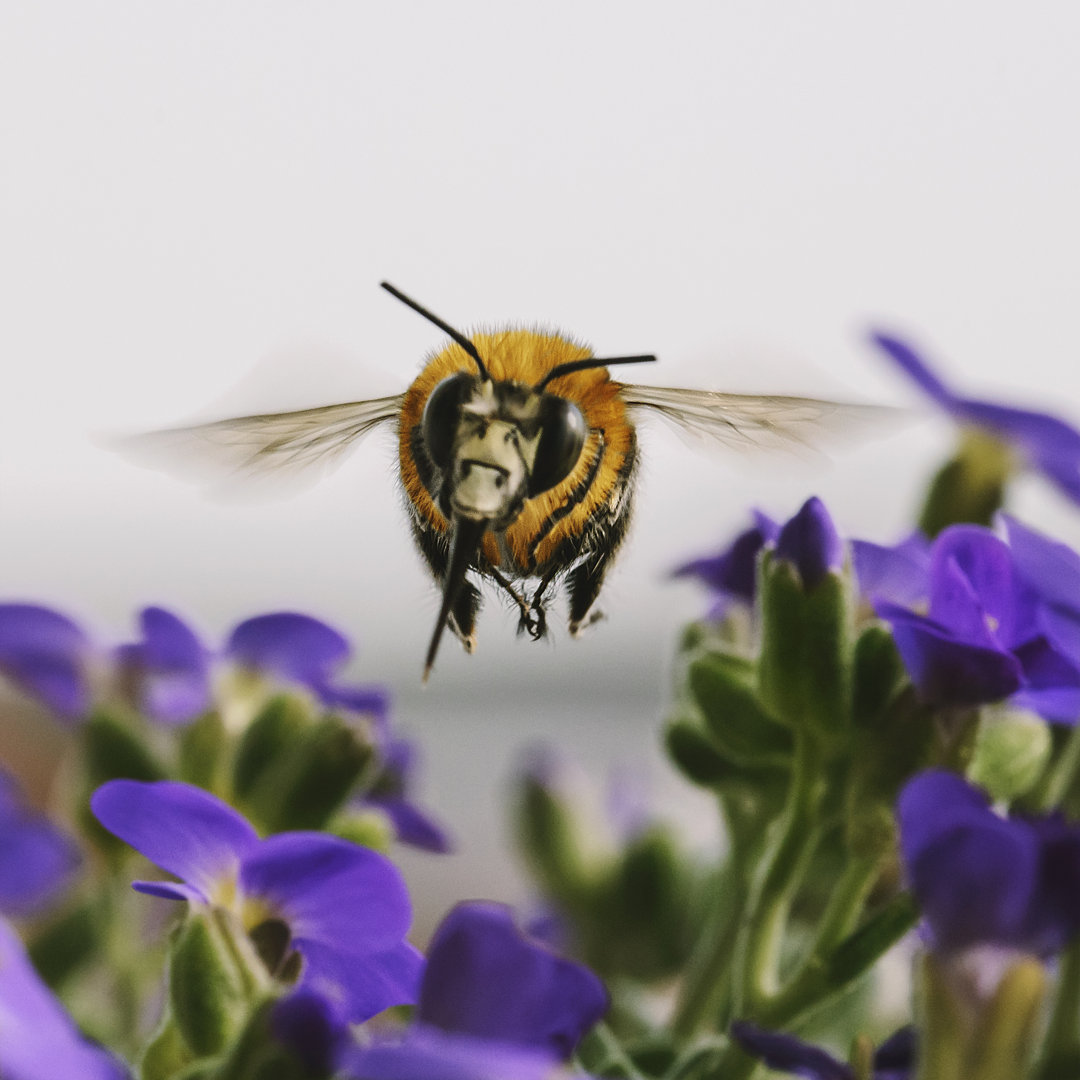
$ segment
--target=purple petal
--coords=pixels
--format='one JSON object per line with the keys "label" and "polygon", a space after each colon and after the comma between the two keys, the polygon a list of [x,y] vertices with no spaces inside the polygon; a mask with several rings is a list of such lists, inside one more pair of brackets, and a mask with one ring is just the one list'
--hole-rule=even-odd
{"label": "purple petal", "polygon": [[209,654],[193,631],[178,617],[161,608],[149,606],[140,613],[142,639],[139,643],[122,647],[118,652],[121,663],[128,669],[135,684],[139,708],[154,720],[167,724],[181,724],[189,721],[206,710],[210,704]]}
{"label": "purple petal", "polygon": [[299,946],[305,961],[300,984],[340,1002],[342,1010],[351,1022],[360,1023],[390,1007],[413,1004],[417,1001],[424,962],[422,955],[409,942],[402,941],[389,950],[371,953],[344,952],[332,947],[308,941]]}
{"label": "purple petal", "polygon": [[970,399],[957,398],[953,410],[957,417],[990,430],[1006,441],[1020,448],[1031,463],[1044,472],[1075,499],[1080,484],[1080,433],[1071,425],[1057,417],[1043,412],[1021,409]]}
{"label": "purple petal", "polygon": [[122,1064],[108,1053],[84,1040],[58,1001],[42,982],[30,963],[22,943],[8,924],[0,920],[0,1015],[3,1021],[0,1036],[0,1074],[8,1080],[56,1080],[61,1077],[73,1080],[123,1080],[130,1075]]}
{"label": "purple petal", "polygon": [[848,1066],[838,1061],[825,1051],[804,1042],[794,1036],[765,1030],[746,1022],[738,1021],[731,1024],[730,1034],[750,1053],[764,1061],[769,1068],[784,1071],[811,1080],[854,1080],[854,1075]]}
{"label": "purple petal", "polygon": [[582,1036],[599,1020],[607,1007],[607,996],[599,979],[583,966],[557,956],[523,936],[515,926],[509,910],[499,905],[475,903],[458,905],[441,924],[430,945],[417,1016],[419,1021],[451,1032],[523,1046],[567,1059]]}
{"label": "purple petal", "polygon": [[394,864],[379,853],[336,837],[314,832],[296,832],[273,835],[245,854],[239,877],[245,895],[262,899],[289,924],[294,943],[303,951],[304,942],[318,943],[351,954],[390,949],[400,942],[411,924],[411,905],[403,879]]}
{"label": "purple petal", "polygon": [[931,555],[931,572],[930,615],[973,643],[992,644],[996,638],[989,635],[989,625],[998,628],[997,638],[1011,641],[1016,603],[1016,592],[1011,552],[1003,541],[986,528],[973,525],[955,525],[944,530],[933,543]]}
{"label": "purple petal", "polygon": [[827,574],[840,568],[844,558],[844,547],[831,518],[820,499],[812,496],[781,529],[776,542],[775,556],[788,560],[796,566],[805,589],[813,590]]}
{"label": "purple petal", "polygon": [[558,1062],[551,1055],[537,1050],[416,1026],[401,1043],[384,1043],[356,1049],[344,1056],[343,1075],[353,1080],[551,1080]]}
{"label": "purple petal", "polygon": [[956,774],[931,769],[914,777],[902,790],[897,807],[901,851],[907,875],[938,950],[950,951],[983,942],[1007,945],[1021,944],[1034,897],[1040,860],[1039,843],[1033,830],[1005,821],[992,812],[984,796]]}
{"label": "purple petal", "polygon": [[1044,599],[1051,604],[1080,612],[1080,556],[1065,544],[1053,540],[1021,523],[1011,515],[1000,515],[1005,528],[1015,568],[1020,577]]}
{"label": "purple petal", "polygon": [[767,544],[774,542],[779,532],[779,526],[764,514],[755,511],[756,524],[738,535],[727,549],[717,555],[694,560],[676,569],[672,576],[694,576],[712,590],[748,603],[753,601],[756,589],[757,556]]}
{"label": "purple petal", "polygon": [[102,825],[154,863],[196,889],[204,899],[212,899],[217,883],[234,876],[244,855],[257,845],[258,839],[254,829],[239,813],[208,792],[184,783],[169,781],[147,782],[122,779],[108,782],[98,789],[91,798],[91,808]]}
{"label": "purple petal", "polygon": [[1073,724],[1080,720],[1080,668],[1044,637],[1031,640],[1013,651],[1022,666],[1026,685],[1012,697],[1011,702],[1017,706],[1030,709],[1051,722]]}
{"label": "purple petal", "polygon": [[132,888],[140,893],[166,899],[190,902],[203,903],[207,902],[207,895],[201,890],[191,886],[180,883],[144,880],[137,880],[132,882]]}
{"label": "purple petal", "polygon": [[900,1029],[879,1046],[873,1057],[873,1080],[909,1080],[915,1073],[917,1046],[917,1038],[915,1028],[910,1025]]}
{"label": "purple petal", "polygon": [[43,702],[48,708],[66,719],[75,719],[86,713],[90,703],[90,691],[84,668],[90,644],[82,630],[68,618],[51,609],[29,604],[0,604],[0,671],[28,694]]}
{"label": "purple petal", "polygon": [[270,1028],[275,1038],[292,1052],[311,1073],[328,1076],[335,1071],[335,1064],[348,1044],[349,1037],[347,1017],[335,1000],[309,989],[299,989],[276,1002],[270,1014]]}
{"label": "purple petal", "polygon": [[324,705],[329,709],[339,708],[373,717],[378,725],[384,724],[389,710],[389,692],[381,687],[317,685],[309,683],[316,692]]}
{"label": "purple petal", "polygon": [[71,883],[80,862],[78,847],[54,828],[46,819],[26,814],[0,820],[0,912],[6,915],[36,914],[61,894]]}
{"label": "purple petal", "polygon": [[854,568],[862,595],[872,600],[884,600],[911,608],[929,598],[930,545],[923,534],[916,532],[897,545],[890,547],[857,540],[851,542]]}
{"label": "purple petal", "polygon": [[1046,818],[1030,820],[1025,822],[1035,833],[1040,844],[1041,856],[1035,904],[1029,914],[1026,934],[1035,952],[1045,956],[1059,952],[1080,930],[1080,859],[1080,831],[1074,823],[1067,823],[1059,813]]}
{"label": "purple petal", "polygon": [[957,639],[949,628],[895,605],[879,603],[876,607],[878,616],[891,624],[893,637],[910,678],[924,702],[939,705],[975,705],[1002,700],[1019,689],[1024,681],[1020,662],[1008,651],[973,644]]}
{"label": "purple petal", "polygon": [[452,849],[452,844],[447,833],[435,819],[405,798],[390,796],[374,796],[361,800],[361,805],[369,806],[383,813],[390,819],[397,841],[434,853],[449,853]]}
{"label": "purple petal", "polygon": [[1032,451],[1031,455],[1037,468],[1065,494],[1075,502],[1080,502],[1080,454],[1066,458],[1051,457],[1043,448],[1038,452]]}
{"label": "purple petal", "polygon": [[870,336],[872,341],[884,350],[897,365],[929,396],[948,411],[952,410],[956,399],[941,380],[930,369],[910,345],[896,337],[882,332],[873,332]]}
{"label": "purple petal", "polygon": [[1045,605],[1041,605],[1037,610],[1037,619],[1036,634],[1041,631],[1053,644],[1057,650],[1068,656],[1080,656],[1080,612],[1074,612]]}
{"label": "purple petal", "polygon": [[238,663],[316,688],[328,686],[330,676],[350,655],[350,647],[346,638],[325,623],[304,614],[284,612],[263,615],[244,621],[233,630],[225,649],[226,655]]}

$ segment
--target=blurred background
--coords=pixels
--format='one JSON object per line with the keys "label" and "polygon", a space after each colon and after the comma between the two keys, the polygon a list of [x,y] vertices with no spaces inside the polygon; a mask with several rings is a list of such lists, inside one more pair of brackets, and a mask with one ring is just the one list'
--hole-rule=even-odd
{"label": "blurred background", "polygon": [[[130,636],[139,607],[158,602],[186,616],[214,642],[249,614],[291,608],[327,618],[357,642],[352,677],[392,688],[395,724],[420,740],[426,757],[426,798],[458,836],[456,856],[404,858],[427,920],[463,895],[523,899],[526,887],[510,854],[504,805],[507,785],[528,746],[553,741],[596,777],[629,769],[659,808],[707,844],[713,812],[664,769],[657,741],[677,627],[705,609],[705,597],[667,575],[682,560],[722,545],[756,506],[782,518],[819,493],[846,533],[888,542],[910,526],[926,479],[952,442],[948,424],[931,416],[821,458],[737,456],[690,446],[660,424],[644,429],[635,526],[601,599],[608,619],[572,642],[557,603],[549,642],[515,640],[516,615],[490,592],[472,658],[447,641],[428,687],[418,677],[439,599],[410,543],[390,432],[375,433],[318,486],[274,500],[220,500],[102,449],[101,437],[225,415],[398,393],[442,336],[376,287],[385,277],[460,328],[546,324],[590,343],[602,356],[655,351],[662,363],[634,377],[664,385],[796,393],[911,406],[917,395],[865,341],[872,324],[911,334],[960,386],[1080,418],[1080,337],[1073,311],[1080,281],[1078,8],[1064,3],[858,4],[648,3],[234,3],[53,2],[0,9],[0,364],[1,599],[55,604],[110,643]],[[1080,520],[1035,478],[1016,502],[1075,546]]]}

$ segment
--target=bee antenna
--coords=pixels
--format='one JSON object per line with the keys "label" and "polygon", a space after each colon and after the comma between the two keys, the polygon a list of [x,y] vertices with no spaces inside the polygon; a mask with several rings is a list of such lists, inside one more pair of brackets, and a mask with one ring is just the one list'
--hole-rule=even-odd
{"label": "bee antenna", "polygon": [[431,312],[401,292],[386,281],[381,281],[380,286],[422,316],[431,322],[447,334],[469,354],[476,364],[479,370],[481,378],[485,381],[490,381],[491,377],[474,343],[461,333],[450,326]]}
{"label": "bee antenna", "polygon": [[604,359],[602,358],[590,357],[561,364],[550,370],[535,388],[535,392],[542,392],[548,383],[557,377],[581,370],[624,364],[633,364],[657,361],[656,355],[639,355]]}

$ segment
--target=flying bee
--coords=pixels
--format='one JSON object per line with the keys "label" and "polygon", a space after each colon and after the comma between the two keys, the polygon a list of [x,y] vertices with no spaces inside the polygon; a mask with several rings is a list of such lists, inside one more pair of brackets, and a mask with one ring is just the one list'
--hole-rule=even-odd
{"label": "flying bee", "polygon": [[655,362],[653,354],[598,359],[588,348],[559,333],[517,329],[464,335],[385,281],[381,286],[448,335],[452,341],[429,357],[419,375],[403,394],[287,412],[237,417],[137,438],[133,449],[153,449],[156,441],[206,442],[248,472],[327,463],[375,427],[396,423],[401,483],[406,497],[414,540],[442,592],[442,603],[426,654],[423,678],[427,680],[447,625],[471,654],[476,646],[476,621],[482,597],[470,574],[492,581],[509,596],[519,611],[519,630],[538,640],[547,633],[546,604],[552,586],[565,583],[569,609],[569,632],[574,637],[600,617],[595,607],[606,573],[630,523],[638,452],[635,418],[653,411],[687,431],[738,446],[781,441],[804,443],[808,434],[837,420],[883,416],[893,410],[800,397],[747,395],[628,384],[611,379],[610,367]]}

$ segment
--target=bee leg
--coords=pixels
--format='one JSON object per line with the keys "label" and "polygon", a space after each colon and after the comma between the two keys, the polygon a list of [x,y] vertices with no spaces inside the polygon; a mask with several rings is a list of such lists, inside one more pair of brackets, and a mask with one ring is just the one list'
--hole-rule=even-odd
{"label": "bee leg", "polygon": [[592,608],[601,590],[610,553],[597,556],[595,560],[586,560],[570,572],[567,581],[570,613],[569,630],[572,637],[578,637],[584,629],[603,618],[603,613]]}
{"label": "bee leg", "polygon": [[543,594],[559,572],[556,568],[544,575],[534,591],[530,602],[536,626],[535,632],[530,631],[535,641],[544,636],[547,632],[546,611],[543,599]]}
{"label": "bee leg", "polygon": [[477,641],[475,628],[476,618],[481,602],[481,594],[471,583],[465,582],[448,618],[449,627],[462,644],[468,654],[475,653]]}
{"label": "bee leg", "polygon": [[511,598],[519,609],[519,615],[518,634],[527,632],[536,641],[546,633],[546,622],[543,611],[535,609],[535,597],[532,606],[524,595],[520,592],[501,574],[492,567],[486,571],[492,578]]}

